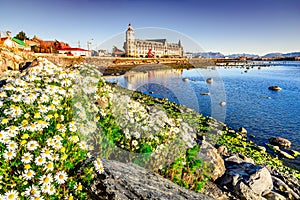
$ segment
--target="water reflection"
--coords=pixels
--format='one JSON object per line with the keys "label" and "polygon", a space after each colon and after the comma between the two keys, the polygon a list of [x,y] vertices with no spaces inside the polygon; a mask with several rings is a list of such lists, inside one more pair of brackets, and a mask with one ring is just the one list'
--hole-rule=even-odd
{"label": "water reflection", "polygon": [[[225,101],[225,98],[223,82],[219,75],[217,70],[211,69],[194,69],[188,70],[168,68],[166,69],[159,69],[154,69],[148,70],[140,69],[136,69],[126,72],[124,75],[116,77],[110,77],[106,79],[109,81],[117,81],[121,86],[134,91],[140,91],[146,94],[159,98],[166,98],[170,101],[183,105],[195,110],[200,113],[211,116],[221,121],[225,121],[226,108],[220,106],[220,102]],[[214,80],[214,84],[207,84],[205,80],[211,76]],[[203,96],[202,93],[209,93],[211,96]]]}
{"label": "water reflection", "polygon": [[136,90],[142,86],[146,84],[149,84],[154,82],[160,84],[165,85],[164,83],[166,79],[178,79],[181,77],[183,70],[181,69],[168,69],[166,70],[144,71],[141,72],[137,71],[132,71],[126,72],[124,76],[125,82],[125,87],[131,90]]}

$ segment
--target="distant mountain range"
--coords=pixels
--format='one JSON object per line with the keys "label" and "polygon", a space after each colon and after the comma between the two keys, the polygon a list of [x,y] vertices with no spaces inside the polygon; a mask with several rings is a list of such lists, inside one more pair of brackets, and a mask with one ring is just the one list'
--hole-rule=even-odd
{"label": "distant mountain range", "polygon": [[188,54],[192,55],[193,58],[237,58],[241,57],[256,58],[272,58],[289,57],[300,57],[300,52],[293,52],[284,54],[282,53],[269,53],[263,56],[261,56],[254,54],[235,54],[225,55],[219,52],[199,52],[195,53],[187,52],[185,53]]}
{"label": "distant mountain range", "polygon": [[267,58],[276,57],[300,57],[300,52],[291,52],[293,53],[288,53],[284,54],[280,53],[270,53],[263,56],[263,57]]}

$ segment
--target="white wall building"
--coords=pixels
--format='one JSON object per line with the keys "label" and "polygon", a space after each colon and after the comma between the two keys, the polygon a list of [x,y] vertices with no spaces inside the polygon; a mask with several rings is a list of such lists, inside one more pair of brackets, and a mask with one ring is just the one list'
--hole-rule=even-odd
{"label": "white wall building", "polygon": [[178,43],[167,43],[167,39],[149,39],[147,40],[135,39],[133,28],[132,27],[130,23],[126,32],[126,40],[124,43],[125,55],[128,57],[147,57],[148,55],[149,50],[151,51],[154,57],[183,57],[183,48],[180,41],[180,39]]}

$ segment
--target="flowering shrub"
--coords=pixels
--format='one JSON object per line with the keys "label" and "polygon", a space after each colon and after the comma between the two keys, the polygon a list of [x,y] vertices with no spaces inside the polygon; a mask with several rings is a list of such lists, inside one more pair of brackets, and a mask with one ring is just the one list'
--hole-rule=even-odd
{"label": "flowering shrub", "polygon": [[[83,139],[93,132],[97,130],[96,125],[98,108],[94,106],[92,101],[86,99],[93,96],[97,88],[99,80],[95,74],[89,74],[88,68],[83,65],[79,66],[75,70],[60,68],[44,59],[40,59],[39,66],[32,68],[26,72],[17,74],[7,79],[7,83],[0,90],[0,199],[71,199],[75,197],[79,199],[86,199],[86,194],[83,190],[83,185],[88,183],[93,179],[94,171],[103,172],[103,165],[99,158],[79,170],[80,164],[88,157],[88,145]],[[88,82],[97,86],[92,87]]]}
{"label": "flowering shrub", "polygon": [[102,134],[97,134],[97,142],[93,142],[99,145],[95,148],[99,150],[101,157],[112,159],[116,159],[123,162],[133,162],[149,169],[154,170],[170,164],[179,156],[185,154],[186,149],[197,145],[194,141],[193,130],[188,124],[179,119],[167,115],[165,109],[158,104],[150,106],[143,102],[134,99],[134,94],[120,88],[116,89],[115,87],[105,83],[103,87],[99,88],[98,94],[107,94],[103,97],[100,97],[99,104],[106,102],[106,108],[101,111],[102,114],[99,123]]}

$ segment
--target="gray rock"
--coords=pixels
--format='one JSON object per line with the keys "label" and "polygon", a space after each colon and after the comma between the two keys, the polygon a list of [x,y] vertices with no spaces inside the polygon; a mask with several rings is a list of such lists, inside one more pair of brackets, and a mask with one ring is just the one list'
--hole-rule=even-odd
{"label": "gray rock", "polygon": [[218,147],[217,150],[220,155],[226,155],[228,152],[228,150],[226,146],[221,145],[221,146]]}
{"label": "gray rock", "polygon": [[262,146],[257,146],[260,150],[266,152],[266,147]]}
{"label": "gray rock", "polygon": [[208,84],[212,84],[213,82],[213,78],[207,78],[206,81]]}
{"label": "gray rock", "polygon": [[204,162],[208,162],[210,165],[210,169],[213,170],[209,173],[207,173],[211,176],[212,180],[215,180],[220,177],[224,174],[225,170],[224,160],[222,158],[219,154],[216,148],[214,147],[209,143],[203,140],[199,151],[197,155],[197,157],[202,159]]}
{"label": "gray rock", "polygon": [[226,171],[224,176],[220,178],[220,185],[224,185],[232,190],[235,195],[240,199],[262,199],[264,195],[270,193],[273,187],[273,183],[272,180],[271,175],[267,168],[262,166],[255,165],[251,163],[247,162],[241,162],[240,158],[236,157],[232,157],[226,160]]}
{"label": "gray rock", "polygon": [[288,198],[288,197],[292,196],[294,200],[295,199],[300,199],[299,190],[299,181],[298,184],[293,183],[293,181],[291,180],[286,180],[286,178],[282,177],[281,178],[274,176],[272,176],[273,184],[274,182],[274,187],[275,191],[278,191],[285,195],[284,196]]}
{"label": "gray rock", "polygon": [[116,161],[103,159],[103,163],[105,170],[104,174],[97,175],[95,178],[96,179],[91,185],[91,190],[90,194],[93,199],[100,200],[104,199],[115,200],[151,199],[164,200],[170,199],[175,200],[181,200],[185,199],[194,200],[198,199],[207,200],[212,200],[213,198],[207,195],[200,193],[195,192],[181,187],[155,173],[150,171],[131,163],[123,163]]}
{"label": "gray rock", "polygon": [[221,103],[220,101],[220,106],[225,106],[227,104],[225,103],[227,102],[223,101]]}
{"label": "gray rock", "polygon": [[288,140],[284,138],[280,137],[274,137],[269,139],[270,144],[275,145],[280,147],[289,148],[291,147],[291,142]]}
{"label": "gray rock", "polygon": [[238,131],[240,134],[245,135],[247,134],[247,130],[243,127],[240,127]]}

